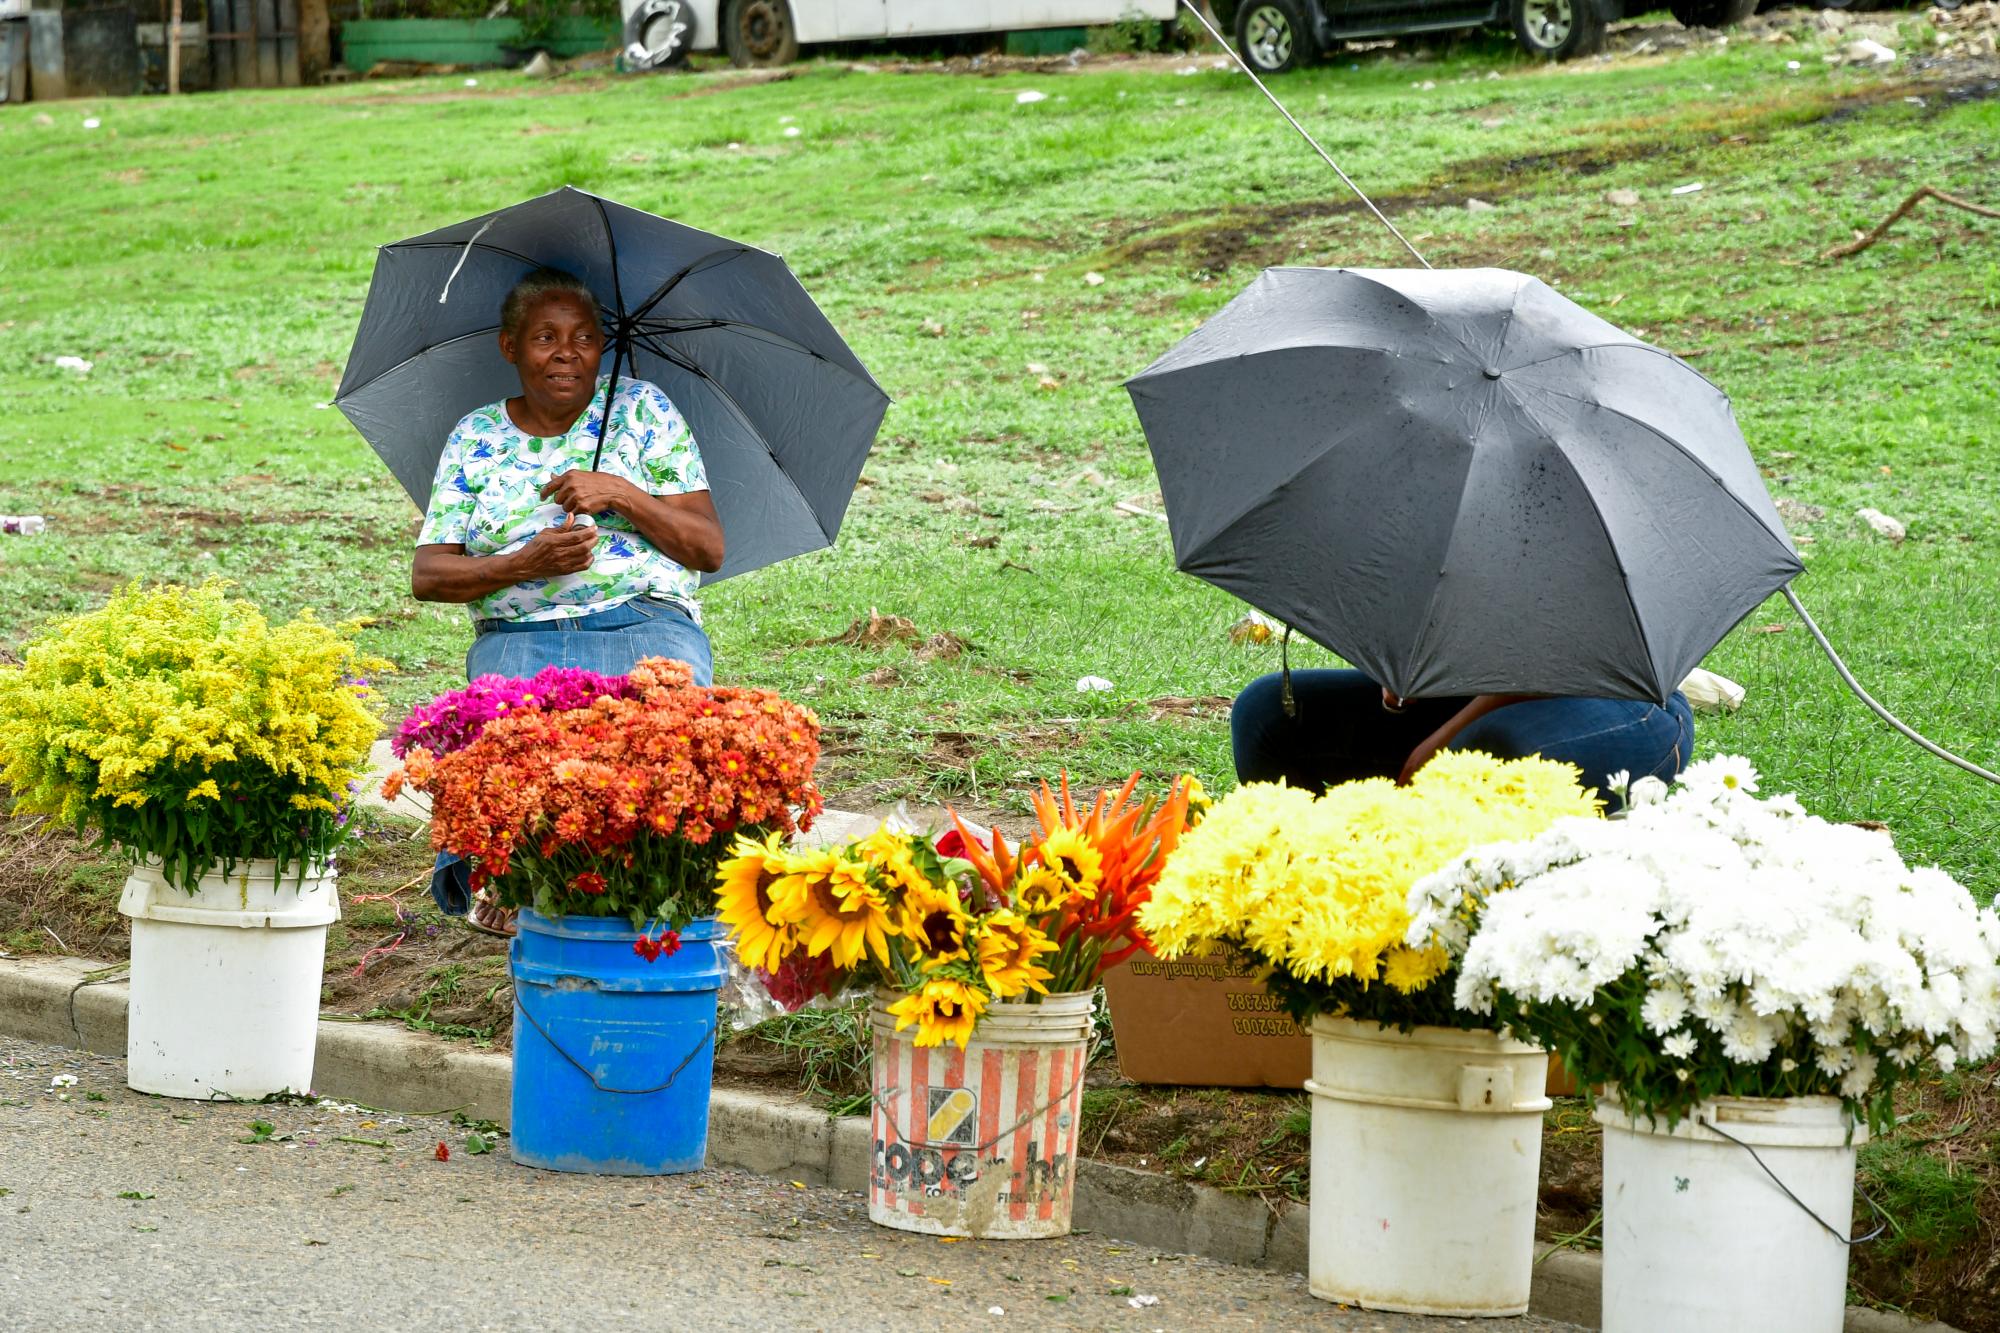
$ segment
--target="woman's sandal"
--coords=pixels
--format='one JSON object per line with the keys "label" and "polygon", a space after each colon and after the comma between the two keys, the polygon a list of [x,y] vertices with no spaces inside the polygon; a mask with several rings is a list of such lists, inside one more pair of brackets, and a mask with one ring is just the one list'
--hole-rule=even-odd
{"label": "woman's sandal", "polygon": [[499,906],[482,890],[475,894],[466,917],[467,924],[472,929],[501,938],[513,938],[517,932],[517,910]]}

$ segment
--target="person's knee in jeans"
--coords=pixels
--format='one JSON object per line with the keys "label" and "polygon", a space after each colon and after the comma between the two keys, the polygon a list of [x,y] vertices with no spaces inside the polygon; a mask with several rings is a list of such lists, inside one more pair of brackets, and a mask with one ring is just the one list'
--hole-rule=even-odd
{"label": "person's knee in jeans", "polygon": [[1288,723],[1282,705],[1282,678],[1275,673],[1254,679],[1236,697],[1230,719],[1233,758],[1238,781],[1242,783],[1279,780],[1286,771],[1284,748],[1280,741]]}

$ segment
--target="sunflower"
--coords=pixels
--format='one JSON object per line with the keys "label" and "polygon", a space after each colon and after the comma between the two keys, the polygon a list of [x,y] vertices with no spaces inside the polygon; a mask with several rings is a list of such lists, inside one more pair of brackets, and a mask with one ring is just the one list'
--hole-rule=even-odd
{"label": "sunflower", "polygon": [[732,855],[718,867],[717,916],[734,938],[738,957],[746,966],[774,972],[800,941],[797,929],[780,919],[774,898],[775,887],[792,871],[792,859],[783,848],[783,834],[774,831],[761,841],[739,835],[731,850]]}
{"label": "sunflower", "polygon": [[1072,827],[1059,827],[1035,848],[1040,862],[1061,877],[1071,890],[1085,898],[1094,898],[1101,882],[1103,866],[1102,853],[1082,831]]}
{"label": "sunflower", "polygon": [[831,853],[809,853],[793,860],[793,871],[773,887],[774,916],[797,929],[810,957],[830,952],[835,966],[850,969],[871,952],[886,967],[889,963],[888,935],[893,927],[888,904],[881,893],[870,884],[865,864]]}
{"label": "sunflower", "polygon": [[912,835],[896,832],[884,826],[854,846],[853,855],[875,867],[879,882],[889,891],[916,892],[931,886],[931,881],[919,868],[916,862]]}
{"label": "sunflower", "polygon": [[1023,914],[1032,917],[1045,916],[1058,910],[1068,902],[1072,894],[1072,889],[1059,873],[1045,866],[1026,867],[1016,882],[1014,893],[1016,905]]}
{"label": "sunflower", "polygon": [[974,987],[962,981],[950,978],[934,978],[925,982],[920,990],[889,1006],[889,1012],[895,1015],[899,1032],[913,1024],[918,1028],[914,1044],[919,1047],[935,1047],[950,1039],[962,1049],[970,1039],[979,1016],[987,1006],[987,997]]}
{"label": "sunflower", "polygon": [[1001,910],[981,921],[976,946],[977,961],[988,987],[1000,998],[1019,996],[1030,989],[1046,994],[1045,982],[1054,974],[1037,964],[1038,955],[1056,950],[1058,946],[1016,912]]}
{"label": "sunflower", "polygon": [[903,934],[916,945],[927,968],[969,958],[967,939],[972,923],[955,892],[926,884],[923,888],[906,894],[903,900]]}

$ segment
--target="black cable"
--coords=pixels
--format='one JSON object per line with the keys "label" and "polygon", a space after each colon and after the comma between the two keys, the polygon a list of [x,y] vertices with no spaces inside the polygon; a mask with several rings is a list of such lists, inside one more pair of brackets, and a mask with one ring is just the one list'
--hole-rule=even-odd
{"label": "black cable", "polygon": [[1936,744],[1905,724],[1871,696],[1853,675],[1820,628],[1787,583],[1782,593],[1800,617],[1843,681],[1857,697],[1891,727],[1930,753],[1966,771],[2000,785],[2000,774],[1968,761]]}

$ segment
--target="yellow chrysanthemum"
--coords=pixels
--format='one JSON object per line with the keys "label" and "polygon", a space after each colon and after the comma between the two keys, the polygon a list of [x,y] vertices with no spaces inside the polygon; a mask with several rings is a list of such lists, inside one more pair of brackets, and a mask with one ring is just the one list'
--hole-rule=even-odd
{"label": "yellow chrysanthemum", "polygon": [[902,934],[916,946],[924,966],[928,968],[970,958],[968,939],[972,923],[955,891],[926,884],[903,897]]}
{"label": "yellow chrysanthemum", "polygon": [[831,853],[810,853],[795,860],[792,872],[772,885],[774,914],[780,922],[797,927],[800,939],[811,957],[829,953],[836,967],[853,967],[870,953],[886,967],[889,963],[888,935],[894,927],[887,900],[867,881],[866,866]]}
{"label": "yellow chrysanthemum", "polygon": [[1036,865],[1025,868],[1017,878],[1014,887],[1015,904],[1019,911],[1030,917],[1044,916],[1058,910],[1072,898],[1074,892],[1068,883],[1056,872],[1045,866]]}
{"label": "yellow chrysanthemum", "polygon": [[797,928],[778,917],[773,888],[792,871],[791,859],[784,849],[782,835],[774,831],[761,841],[739,836],[731,850],[733,855],[717,868],[717,918],[731,932],[739,959],[747,966],[773,972],[800,942]]}
{"label": "yellow chrysanthemum", "polygon": [[1406,788],[1379,779],[1341,784],[1318,796],[1271,784],[1248,784],[1217,802],[1174,852],[1139,919],[1163,956],[1177,956],[1213,940],[1235,940],[1263,961],[1310,982],[1352,978],[1368,985],[1379,980],[1407,994],[1442,976],[1447,961],[1439,950],[1405,948],[1410,886],[1476,845],[1533,837],[1561,817],[1596,815],[1600,807],[1571,766],[1535,759],[1505,762],[1472,752],[1443,752],[1431,761]]}
{"label": "yellow chrysanthemum", "polygon": [[1072,891],[1086,898],[1093,898],[1101,881],[1103,858],[1097,847],[1080,830],[1065,827],[1058,829],[1039,844],[1036,850],[1039,862],[1059,875]]}
{"label": "yellow chrysanthemum", "polygon": [[970,1039],[979,1016],[987,1008],[987,997],[970,984],[951,978],[934,978],[925,982],[920,990],[889,1006],[889,1012],[897,1017],[896,1030],[901,1031],[914,1024],[918,1030],[913,1043],[919,1047],[935,1047],[950,1039],[962,1049]]}
{"label": "yellow chrysanthemum", "polygon": [[1450,961],[1449,953],[1440,947],[1419,950],[1396,946],[1383,956],[1382,981],[1402,993],[1408,994],[1421,989],[1443,974]]}
{"label": "yellow chrysanthemum", "polygon": [[1031,990],[1047,994],[1045,983],[1054,975],[1035,961],[1044,953],[1055,951],[1058,946],[1039,930],[1015,912],[1004,910],[989,915],[980,922],[976,944],[977,961],[986,984],[997,997],[1012,998]]}

